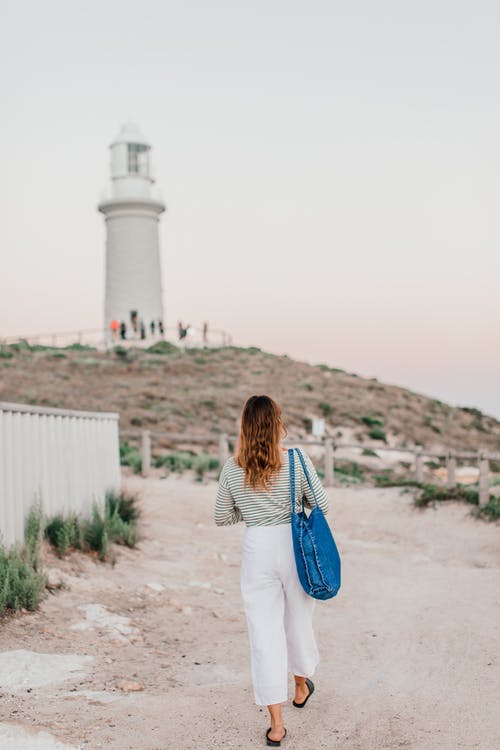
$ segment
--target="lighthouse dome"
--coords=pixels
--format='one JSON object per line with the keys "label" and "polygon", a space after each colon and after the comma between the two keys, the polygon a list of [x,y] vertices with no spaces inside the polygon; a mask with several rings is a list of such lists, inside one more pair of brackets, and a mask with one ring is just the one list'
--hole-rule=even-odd
{"label": "lighthouse dome", "polygon": [[111,145],[112,147],[118,144],[135,144],[145,146],[150,149],[150,143],[144,136],[138,125],[132,122],[129,122],[122,125],[118,134]]}

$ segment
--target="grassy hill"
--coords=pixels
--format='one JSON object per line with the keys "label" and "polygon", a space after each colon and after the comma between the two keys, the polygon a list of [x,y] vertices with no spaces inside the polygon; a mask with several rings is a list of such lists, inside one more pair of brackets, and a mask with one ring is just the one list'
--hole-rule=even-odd
{"label": "grassy hill", "polygon": [[474,408],[456,408],[412,391],[323,365],[314,366],[251,348],[194,349],[185,352],[168,343],[162,342],[146,350],[117,348],[107,353],[77,346],[64,349],[30,347],[22,343],[0,348],[0,400],[78,409],[118,411],[122,429],[186,432],[202,435],[224,432],[235,434],[242,404],[249,395],[266,393],[281,402],[290,437],[299,439],[309,433],[312,417],[325,417],[328,434],[340,441],[358,440],[362,443],[410,447],[420,443],[428,448],[485,449],[500,450],[500,422]]}

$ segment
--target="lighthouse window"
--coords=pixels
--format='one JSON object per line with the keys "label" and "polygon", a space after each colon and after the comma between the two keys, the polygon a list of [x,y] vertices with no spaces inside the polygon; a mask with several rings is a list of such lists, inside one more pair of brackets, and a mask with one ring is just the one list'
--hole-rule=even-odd
{"label": "lighthouse window", "polygon": [[148,173],[148,146],[141,144],[128,143],[128,174],[138,174],[146,176]]}

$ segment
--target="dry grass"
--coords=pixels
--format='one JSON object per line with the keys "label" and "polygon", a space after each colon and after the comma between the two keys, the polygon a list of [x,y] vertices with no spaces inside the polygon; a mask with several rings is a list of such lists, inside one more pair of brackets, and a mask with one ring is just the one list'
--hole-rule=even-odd
{"label": "dry grass", "polygon": [[4,356],[0,360],[0,400],[82,409],[119,411],[121,429],[150,429],[200,434],[226,432],[234,435],[242,403],[252,393],[268,393],[282,404],[290,436],[297,438],[305,436],[312,417],[325,417],[328,434],[338,438],[345,434],[368,444],[374,441],[368,436],[375,427],[390,445],[409,447],[419,443],[427,447],[500,450],[500,422],[472,408],[454,408],[443,402],[397,387],[323,365],[313,366],[255,349],[228,348],[182,352],[169,345],[164,354],[134,348],[124,353],[51,349],[3,348]]}

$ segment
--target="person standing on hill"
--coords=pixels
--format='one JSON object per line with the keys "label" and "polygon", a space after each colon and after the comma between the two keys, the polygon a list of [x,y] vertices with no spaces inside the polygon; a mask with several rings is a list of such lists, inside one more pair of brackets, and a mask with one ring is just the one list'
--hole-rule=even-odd
{"label": "person standing on hill", "polygon": [[[311,679],[319,660],[312,624],[312,617],[315,600],[304,592],[297,574],[292,540],[289,466],[281,442],[286,433],[279,405],[268,396],[250,396],[243,409],[239,439],[235,456],[228,459],[222,468],[214,513],[215,523],[220,526],[245,521],[246,527],[242,556],[240,584],[249,635],[252,678],[256,705],[267,705],[272,726],[266,732],[266,745],[279,747],[286,734],[281,705],[288,697],[288,670],[294,674],[295,685],[294,706],[302,709],[316,688]],[[297,508],[300,512],[303,497],[305,507],[313,508],[313,496],[303,472],[297,466],[295,474],[295,492]],[[309,456],[304,456],[318,504],[325,514],[328,510],[328,498]]]}
{"label": "person standing on hill", "polygon": [[111,331],[111,336],[113,341],[116,341],[118,338],[119,327],[119,323],[116,319],[112,319],[110,323],[109,327]]}

